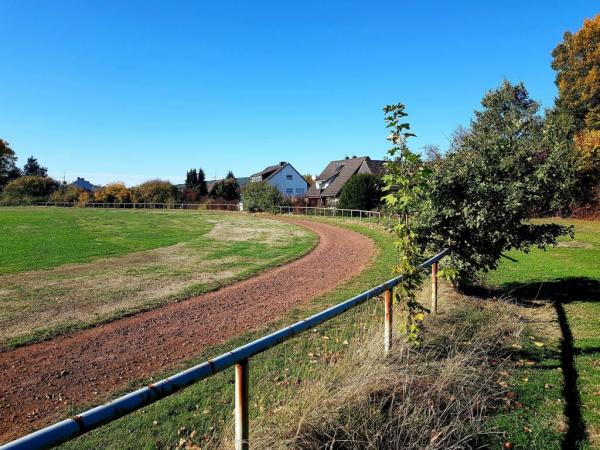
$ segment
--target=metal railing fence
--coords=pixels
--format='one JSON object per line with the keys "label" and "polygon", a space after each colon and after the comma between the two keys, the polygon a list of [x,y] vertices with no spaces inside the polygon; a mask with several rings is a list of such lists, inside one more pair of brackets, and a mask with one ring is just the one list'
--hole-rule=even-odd
{"label": "metal railing fence", "polygon": [[350,209],[345,209],[333,207],[293,206],[276,206],[277,209],[280,214],[292,214],[308,216],[337,217],[344,219],[346,218],[353,219],[370,223],[377,223],[390,225],[398,220],[398,215],[386,213],[381,211]]}
{"label": "metal railing fence", "polygon": [[[103,405],[94,408],[1,446],[0,450],[26,450],[46,448],[63,443],[172,394],[190,385],[231,367],[235,367],[235,449],[240,450],[249,449],[249,358],[284,342],[304,331],[311,329],[383,293],[385,304],[384,329],[384,353],[389,352],[392,344],[392,289],[402,281],[403,274],[388,281],[343,302],[277,331],[158,382],[125,395]],[[431,310],[434,314],[437,309],[437,263],[448,253],[447,248],[420,264],[419,268],[424,269],[431,268],[432,278],[432,306]]]}

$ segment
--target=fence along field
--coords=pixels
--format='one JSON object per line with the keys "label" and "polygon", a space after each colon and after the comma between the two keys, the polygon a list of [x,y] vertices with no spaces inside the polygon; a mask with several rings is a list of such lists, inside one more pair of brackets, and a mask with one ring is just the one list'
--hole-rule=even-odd
{"label": "fence along field", "polygon": [[129,211],[70,208],[3,208],[0,217],[0,286],[0,348],[23,344],[110,320],[176,300],[203,293],[299,257],[309,251],[316,243],[315,235],[302,227],[247,215],[205,212],[193,213],[166,211]]}

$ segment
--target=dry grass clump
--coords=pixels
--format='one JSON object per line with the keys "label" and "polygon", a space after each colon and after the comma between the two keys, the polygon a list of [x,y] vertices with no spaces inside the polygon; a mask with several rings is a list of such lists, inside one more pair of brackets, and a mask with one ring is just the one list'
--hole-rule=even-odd
{"label": "dry grass clump", "polygon": [[285,406],[268,414],[263,414],[252,423],[252,447],[257,448],[286,449],[443,449],[476,447],[486,433],[483,424],[484,417],[501,403],[506,394],[501,372],[512,344],[517,342],[523,327],[511,305],[483,305],[465,301],[435,318],[427,321],[420,348],[408,348],[399,341],[395,342],[392,354],[383,358],[380,332],[366,337],[333,367],[321,372],[317,379],[291,394]]}

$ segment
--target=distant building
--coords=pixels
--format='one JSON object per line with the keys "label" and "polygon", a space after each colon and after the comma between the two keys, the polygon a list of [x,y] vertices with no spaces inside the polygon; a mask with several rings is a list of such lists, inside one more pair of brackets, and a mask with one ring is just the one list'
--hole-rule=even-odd
{"label": "distant building", "polygon": [[309,188],[306,195],[306,200],[309,205],[314,206],[335,206],[339,197],[341,191],[344,186],[353,175],[365,173],[381,176],[385,172],[384,160],[373,160],[367,156],[359,157],[347,158],[330,162]]}
{"label": "distant building", "polygon": [[80,177],[77,177],[76,181],[72,182],[71,185],[79,188],[89,192],[92,192],[98,189],[99,187]]}
{"label": "distant building", "polygon": [[304,178],[290,163],[285,162],[281,162],[277,165],[269,166],[262,171],[251,175],[250,182],[265,182],[276,187],[285,197],[303,197],[308,189],[308,183]]}

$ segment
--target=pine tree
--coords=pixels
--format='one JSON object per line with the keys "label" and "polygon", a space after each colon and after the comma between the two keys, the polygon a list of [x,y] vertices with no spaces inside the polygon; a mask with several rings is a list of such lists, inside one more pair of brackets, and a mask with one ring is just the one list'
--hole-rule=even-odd
{"label": "pine tree", "polygon": [[23,168],[23,176],[39,176],[43,177],[47,176],[47,168],[43,167],[39,164],[37,160],[34,156],[30,156],[27,161]]}
{"label": "pine tree", "polygon": [[200,168],[197,173],[197,191],[200,196],[206,196],[208,193],[204,170]]}

